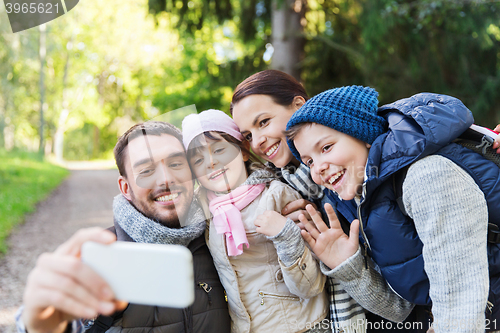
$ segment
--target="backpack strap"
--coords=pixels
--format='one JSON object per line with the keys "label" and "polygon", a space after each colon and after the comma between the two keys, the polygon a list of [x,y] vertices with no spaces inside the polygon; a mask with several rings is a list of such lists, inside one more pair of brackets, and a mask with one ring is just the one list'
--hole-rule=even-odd
{"label": "backpack strap", "polygon": [[128,305],[124,310],[116,312],[110,316],[98,315],[95,319],[88,321],[85,325],[85,333],[104,333],[113,326],[116,321],[122,318],[124,313],[128,309]]}
{"label": "backpack strap", "polygon": [[395,173],[394,173],[392,177],[393,183],[393,190],[395,194],[396,200],[397,203],[400,210],[403,214],[404,216],[408,216],[408,214],[405,209],[402,196],[403,194],[403,183],[410,165],[407,166],[399,170]]}
{"label": "backpack strap", "polygon": [[[403,198],[402,199],[403,191],[403,183],[410,165],[409,165],[395,172],[392,177],[393,183],[393,188],[398,206],[400,210],[404,216],[409,216],[404,207]],[[497,225],[492,223],[488,223],[488,228],[487,239],[488,243],[500,244],[500,229]],[[499,158],[500,156],[499,154],[494,158]]]}
{"label": "backpack strap", "polygon": [[96,318],[94,320],[90,320],[85,326],[85,333],[103,333],[113,326],[113,323],[122,318],[124,313],[128,309],[128,304],[126,308],[113,314],[109,316],[100,315]]}
{"label": "backpack strap", "polygon": [[499,244],[500,242],[500,232],[499,228],[496,224],[490,223],[488,223],[488,228],[487,241],[490,243]]}

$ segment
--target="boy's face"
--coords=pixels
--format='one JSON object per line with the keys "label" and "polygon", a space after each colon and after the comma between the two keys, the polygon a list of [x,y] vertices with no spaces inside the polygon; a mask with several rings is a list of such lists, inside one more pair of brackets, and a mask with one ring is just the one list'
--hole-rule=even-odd
{"label": "boy's face", "polygon": [[294,143],[301,156],[302,161],[311,168],[311,175],[314,182],[338,193],[341,198],[345,200],[350,200],[360,193],[360,188],[364,180],[365,169],[370,145],[362,141],[343,133],[319,124],[313,123],[314,124],[304,126],[295,138]]}

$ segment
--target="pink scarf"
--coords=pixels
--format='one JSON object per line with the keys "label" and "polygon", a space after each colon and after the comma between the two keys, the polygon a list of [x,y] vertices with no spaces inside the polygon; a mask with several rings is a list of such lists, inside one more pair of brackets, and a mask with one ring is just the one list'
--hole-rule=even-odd
{"label": "pink scarf", "polygon": [[212,191],[207,191],[208,199],[210,200],[209,209],[213,216],[213,223],[218,234],[225,234],[227,250],[229,256],[235,256],[243,253],[243,243],[249,248],[244,225],[241,218],[241,210],[250,204],[265,188],[265,184],[258,184],[256,185],[243,185],[225,195],[218,197]]}

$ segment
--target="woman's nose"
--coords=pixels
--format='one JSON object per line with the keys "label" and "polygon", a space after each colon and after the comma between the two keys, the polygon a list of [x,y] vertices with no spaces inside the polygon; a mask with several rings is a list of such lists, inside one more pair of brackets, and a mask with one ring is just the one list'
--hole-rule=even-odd
{"label": "woman's nose", "polygon": [[263,135],[256,135],[256,136],[252,142],[251,147],[252,145],[252,150],[257,151],[259,150],[262,145],[266,142],[266,137]]}

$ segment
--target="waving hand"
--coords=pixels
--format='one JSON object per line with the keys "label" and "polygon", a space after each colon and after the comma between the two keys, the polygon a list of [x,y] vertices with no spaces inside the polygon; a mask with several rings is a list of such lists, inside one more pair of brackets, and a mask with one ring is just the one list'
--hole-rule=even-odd
{"label": "waving hand", "polygon": [[325,264],[332,269],[336,267],[344,261],[356,253],[359,245],[359,221],[355,220],[351,223],[350,230],[350,236],[347,236],[342,229],[339,221],[331,205],[325,203],[325,210],[329,219],[330,227],[327,226],[322,219],[320,213],[313,208],[312,205],[307,205],[306,209],[311,217],[313,222],[308,221],[304,215],[300,215],[299,219],[304,226],[306,230],[302,230],[301,233],[305,241],[309,244],[311,249],[318,257]]}

